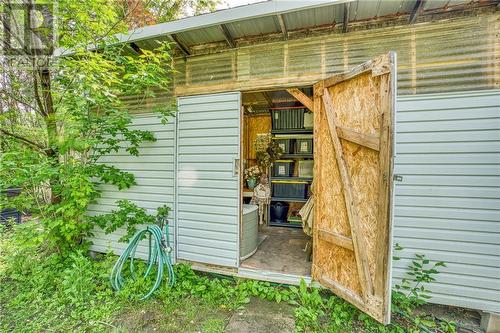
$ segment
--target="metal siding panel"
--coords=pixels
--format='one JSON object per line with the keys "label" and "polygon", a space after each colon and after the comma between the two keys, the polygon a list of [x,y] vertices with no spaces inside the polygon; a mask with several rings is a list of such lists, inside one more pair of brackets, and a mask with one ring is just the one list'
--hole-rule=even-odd
{"label": "metal siding panel", "polygon": [[[494,280],[496,267],[482,266],[475,266],[475,268],[472,275],[467,275],[462,273],[471,269],[470,263],[455,263],[451,266],[448,267],[447,272],[440,273],[444,276],[448,276],[453,275],[457,279],[472,278],[480,281],[489,280]],[[411,261],[410,259],[402,259],[394,262],[394,267],[400,271],[399,276],[403,275],[403,270],[407,268]]]}
{"label": "metal siding panel", "polygon": [[177,164],[177,201],[178,219],[177,230],[178,234],[177,243],[178,258],[205,263],[234,267],[238,266],[239,185],[239,177],[233,175],[234,158],[239,158],[240,92],[227,93],[193,96],[179,98]]}
{"label": "metal siding panel", "polygon": [[453,142],[456,138],[457,134],[461,135],[463,141],[486,141],[496,137],[500,137],[500,130],[483,130],[479,131],[471,130],[469,131],[457,133],[457,131],[437,132],[424,132],[402,133],[397,134],[396,138],[398,142],[403,143],[411,143],[416,141],[425,142]]}
{"label": "metal siding panel", "polygon": [[[426,196],[416,195],[399,195],[399,204],[408,206],[417,204],[421,207],[445,207],[462,208],[479,209],[496,210],[500,217],[500,199],[498,198],[493,199],[481,198],[474,198],[470,197],[466,198],[460,198],[451,196],[449,197],[440,197],[429,191]],[[432,193],[432,197],[428,195]]]}
{"label": "metal siding panel", "polygon": [[[127,199],[146,209],[149,214],[154,214],[157,208],[166,204],[172,208],[169,219],[170,223],[169,227],[170,239],[173,245],[175,224],[173,167],[174,169],[174,146],[175,118],[170,119],[169,123],[165,125],[162,124],[157,114],[144,114],[133,116],[131,128],[151,131],[158,138],[169,138],[168,140],[162,139],[152,142],[143,143],[139,151],[139,156],[129,156],[123,149],[102,158],[100,162],[110,164],[134,174],[137,184],[126,190],[120,191],[113,185],[101,185],[102,195],[98,202],[89,206],[89,215],[98,215],[111,212],[117,208],[116,201],[120,199]],[[92,242],[91,249],[98,252],[112,252],[119,255],[123,252],[127,244],[118,241],[126,231],[122,228],[110,234],[106,234],[97,227],[94,231],[94,236],[90,238]],[[147,244],[142,240],[136,252],[136,258],[147,259]]]}
{"label": "metal siding panel", "polygon": [[432,175],[405,175],[404,180],[405,184],[418,185],[448,185],[452,186],[456,185],[463,186],[500,186],[500,177],[488,176],[480,176],[476,175],[473,177],[451,176],[445,175],[438,176]]}
{"label": "metal siding panel", "polygon": [[202,188],[206,189],[206,188],[214,190],[222,189],[226,189],[232,185],[231,181],[228,181],[228,178],[232,176],[232,172],[228,172],[222,173],[212,173],[213,175],[206,173],[205,174],[207,178],[205,179],[201,179],[197,177],[190,178],[188,177],[192,175],[183,174],[183,181],[179,183],[179,191],[186,188],[193,188],[192,184],[194,184],[193,180],[196,180],[196,188]]}
{"label": "metal siding panel", "polygon": [[413,132],[427,132],[450,131],[459,131],[482,130],[491,130],[496,128],[499,121],[491,118],[482,119],[481,117],[476,119],[451,120],[435,121],[423,121],[401,122],[396,125],[396,129],[398,133]]}
{"label": "metal siding panel", "polygon": [[168,148],[161,148],[156,152],[162,152],[165,154],[151,155],[143,155],[141,148],[140,152],[140,156],[135,156],[128,154],[124,154],[116,153],[111,156],[105,156],[100,158],[100,162],[107,163],[114,163],[112,162],[121,163],[142,163],[140,164],[149,163],[172,163],[172,157],[174,150],[173,146]]}
{"label": "metal siding panel", "polygon": [[395,217],[402,216],[411,216],[420,217],[439,218],[462,219],[478,220],[485,221],[498,222],[498,217],[499,215],[497,210],[471,209],[467,209],[455,207],[430,207],[422,206],[417,202],[415,202],[410,205],[406,206],[398,203],[400,198],[396,196]]}
{"label": "metal siding panel", "polygon": [[436,186],[432,185],[424,186],[420,186],[401,184],[396,188],[396,194],[401,196],[408,195],[427,196],[430,192],[435,196],[450,197],[457,198],[455,197],[474,198],[486,198],[495,199],[500,197],[500,189],[495,187],[480,187],[448,186]]}
{"label": "metal siding panel", "polygon": [[[402,149],[397,152],[406,153],[461,153],[492,152],[496,153],[500,152],[500,141],[495,141],[496,138],[491,138],[491,141],[475,142],[464,142],[457,140],[462,138],[457,138],[456,142],[443,143],[439,142],[409,143],[402,143],[398,146]],[[461,130],[466,131],[467,129],[467,122],[471,122],[471,126],[475,126],[475,122],[471,120],[456,125],[461,127]],[[427,128],[431,131],[443,131],[443,129],[436,128],[436,126],[428,125]],[[423,129],[427,124],[421,124]],[[449,125],[450,129],[454,125]]]}
{"label": "metal siding panel", "polygon": [[489,91],[419,95],[398,98],[397,108],[396,141],[398,155],[395,161],[395,173],[403,175],[403,182],[396,182],[394,239],[405,249],[397,255],[403,259],[394,263],[394,283],[398,283],[405,275],[407,267],[415,253],[424,253],[433,261],[445,261],[447,265],[437,277],[437,281],[429,286],[433,293],[432,302],[496,312],[500,309],[500,224],[500,90]]}
{"label": "metal siding panel", "polygon": [[232,266],[233,264],[233,260],[231,259],[221,258],[217,258],[212,255],[206,255],[205,253],[199,254],[201,253],[195,253],[191,251],[179,251],[178,256],[182,256],[184,260],[187,260],[193,262],[199,262],[201,263],[215,261],[217,262],[217,265],[226,266]]}
{"label": "metal siding panel", "polygon": [[[457,263],[459,264],[468,266],[468,269],[462,270],[460,274],[469,275],[478,274],[475,272],[487,268],[493,268],[495,277],[498,270],[498,257],[481,254],[462,252],[458,252],[442,250],[436,250],[432,248],[425,249],[415,248],[409,248],[395,254],[407,260],[413,259],[416,252],[421,253],[425,253],[426,257],[432,261],[443,261],[447,263],[447,269],[441,269],[441,271],[446,272]],[[401,238],[395,238],[396,242],[401,242],[406,239]],[[451,305],[460,306],[459,304],[449,304]],[[432,290],[436,292],[436,289]]]}
{"label": "metal siding panel", "polygon": [[478,230],[485,232],[496,234],[498,231],[498,225],[494,222],[474,220],[466,220],[443,218],[413,217],[415,216],[398,216],[398,228],[412,227],[415,228],[422,228],[428,230],[438,229],[447,230],[451,228],[456,231],[475,232]]}
{"label": "metal siding panel", "polygon": [[498,242],[499,233],[491,232],[485,232],[469,231],[465,233],[461,230],[439,229],[434,228],[432,229],[426,229],[416,226],[414,227],[400,227],[394,232],[395,237],[403,237],[406,235],[410,235],[414,238],[421,239],[429,239],[449,241],[456,241],[465,242],[494,244]]}
{"label": "metal siding panel", "polygon": [[208,231],[204,230],[200,235],[200,229],[196,227],[194,228],[190,228],[185,226],[179,231],[178,236],[194,237],[206,239],[225,241],[233,241],[236,233],[231,233],[224,229],[222,233],[218,230],[212,230]]}

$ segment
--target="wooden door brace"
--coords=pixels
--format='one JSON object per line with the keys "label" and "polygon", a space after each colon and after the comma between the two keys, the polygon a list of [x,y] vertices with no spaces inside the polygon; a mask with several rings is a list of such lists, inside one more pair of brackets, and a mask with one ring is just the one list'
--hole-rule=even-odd
{"label": "wooden door brace", "polygon": [[343,191],[352,238],[354,251],[360,282],[362,293],[365,299],[373,294],[373,287],[370,275],[368,259],[364,239],[360,225],[360,219],[357,207],[357,201],[352,189],[350,178],[345,160],[341,143],[337,131],[334,108],[328,88],[324,88],[324,92],[322,98],[333,144],[336,158],[342,182]]}

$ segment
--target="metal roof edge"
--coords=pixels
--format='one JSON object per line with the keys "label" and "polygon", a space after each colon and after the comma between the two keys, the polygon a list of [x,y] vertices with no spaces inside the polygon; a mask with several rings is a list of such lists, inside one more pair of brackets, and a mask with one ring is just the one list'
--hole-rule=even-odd
{"label": "metal roof edge", "polygon": [[[184,18],[172,21],[143,27],[130,31],[126,34],[116,34],[119,43],[132,42],[178,33],[195,29],[197,29],[244,20],[257,18],[320,7],[345,3],[355,1],[353,0],[301,0],[297,1],[289,0],[283,1],[265,1],[221,10],[209,13]],[[74,52],[61,48],[57,48],[54,53],[55,56],[67,56]],[[94,49],[95,45],[89,45],[89,49]]]}
{"label": "metal roof edge", "polygon": [[303,0],[297,1],[287,0],[285,1],[266,1],[217,11],[210,13],[188,17],[177,20],[139,28],[126,34],[118,34],[117,36],[120,42],[132,42],[180,32],[244,20],[286,13],[295,11],[308,9],[354,1],[355,0]]}

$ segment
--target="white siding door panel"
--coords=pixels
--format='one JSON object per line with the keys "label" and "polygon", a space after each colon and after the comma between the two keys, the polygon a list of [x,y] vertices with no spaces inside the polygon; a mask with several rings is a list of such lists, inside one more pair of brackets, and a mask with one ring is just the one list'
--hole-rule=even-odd
{"label": "white siding door panel", "polygon": [[178,215],[176,246],[177,258],[197,262],[233,267],[238,267],[239,229],[239,177],[234,171],[236,161],[240,158],[240,109],[241,101],[239,92],[223,93],[182,97],[178,98],[177,162],[177,198],[176,203]]}

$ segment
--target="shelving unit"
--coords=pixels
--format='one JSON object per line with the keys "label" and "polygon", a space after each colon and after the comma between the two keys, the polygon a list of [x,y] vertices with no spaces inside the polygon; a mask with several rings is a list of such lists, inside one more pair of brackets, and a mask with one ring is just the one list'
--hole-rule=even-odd
{"label": "shelving unit", "polygon": [[303,182],[306,181],[308,182],[313,180],[313,178],[311,177],[297,177],[293,176],[291,177],[270,177],[271,182],[272,181],[274,180],[276,181],[280,180],[299,181]]}
{"label": "shelving unit", "polygon": [[313,158],[313,154],[284,154],[279,158],[286,159],[304,159],[306,158],[311,159]]}
{"label": "shelving unit", "polygon": [[[298,165],[301,160],[313,160],[313,153],[297,153],[295,146],[298,140],[309,140],[313,138],[313,130],[309,128],[275,129],[274,125],[271,132],[274,140],[290,140],[286,144],[288,151],[280,157],[280,160],[294,160],[294,171],[292,176],[276,176],[273,169],[272,176],[270,177],[271,185],[274,183],[304,184],[306,181],[308,188],[314,179],[311,177],[298,177]],[[274,186],[272,186],[272,191],[271,204],[278,202],[285,202],[291,205],[299,203],[303,204],[309,199],[305,197],[294,197],[274,196]],[[287,218],[287,222],[272,220],[270,212],[269,213],[270,220],[269,225],[274,226],[297,228],[301,228],[300,218],[295,216]],[[280,124],[284,124],[282,119]],[[280,109],[278,108],[273,108],[273,110]],[[284,123],[288,123],[286,119]],[[282,109],[289,109],[285,107]]]}
{"label": "shelving unit", "polygon": [[275,196],[271,197],[271,201],[274,201],[279,202],[277,201],[286,202],[305,202],[309,199],[296,198],[292,198],[278,197],[273,197]]}

